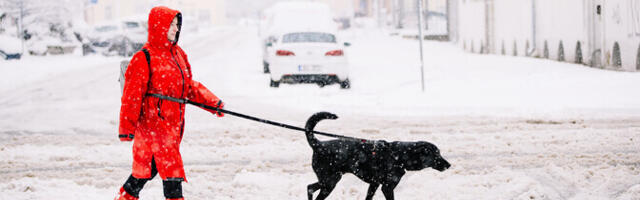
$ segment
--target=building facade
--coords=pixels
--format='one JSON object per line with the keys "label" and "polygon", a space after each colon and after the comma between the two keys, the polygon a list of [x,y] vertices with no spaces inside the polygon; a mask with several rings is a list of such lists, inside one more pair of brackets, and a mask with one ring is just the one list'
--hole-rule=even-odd
{"label": "building facade", "polygon": [[185,20],[196,21],[199,23],[219,25],[226,24],[226,10],[224,0],[209,0],[205,1],[191,0],[138,0],[134,1],[120,0],[89,0],[85,6],[85,20],[89,25],[93,25],[123,19],[139,19],[146,20],[149,12],[152,7],[160,5],[164,5],[181,11]]}
{"label": "building facade", "polygon": [[518,56],[529,56],[588,65],[593,67],[624,71],[640,71],[640,1],[634,0],[566,0],[561,1],[547,0],[451,0],[456,1],[457,11],[455,33],[461,47],[470,52],[500,54]]}

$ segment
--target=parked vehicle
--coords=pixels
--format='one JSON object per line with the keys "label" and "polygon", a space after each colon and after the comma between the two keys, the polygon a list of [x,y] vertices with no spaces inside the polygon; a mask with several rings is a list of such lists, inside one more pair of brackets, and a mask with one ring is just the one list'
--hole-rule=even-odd
{"label": "parked vehicle", "polygon": [[112,55],[131,56],[143,46],[147,38],[147,29],[145,21],[129,20],[101,24],[94,27],[88,37],[91,46],[96,52],[100,52],[104,55]]}
{"label": "parked vehicle", "polygon": [[269,8],[264,11],[263,14],[264,19],[261,23],[261,27],[263,58],[263,68],[264,73],[269,73],[271,60],[275,52],[272,46],[280,42],[278,40],[286,31],[296,27],[300,30],[307,28],[326,28],[323,30],[334,29],[338,26],[333,20],[333,15],[328,5],[316,2],[280,2]]}
{"label": "parked vehicle", "polygon": [[12,59],[20,59],[21,57],[21,42],[19,38],[12,37],[5,35],[0,35],[0,47],[0,58],[7,60]]}
{"label": "parked vehicle", "polygon": [[276,40],[282,41],[274,45],[270,43],[266,46],[273,46],[275,52],[271,59],[270,70],[271,79],[270,84],[271,87],[279,87],[279,83],[315,83],[322,87],[330,84],[339,83],[342,89],[346,89],[350,88],[350,82],[348,78],[348,64],[344,48],[350,45],[349,43],[339,44],[335,32],[328,30],[293,30],[284,33]]}
{"label": "parked vehicle", "polygon": [[7,53],[2,50],[0,50],[0,57],[1,57],[6,60],[15,59],[19,59],[21,58],[21,54],[19,53]]}

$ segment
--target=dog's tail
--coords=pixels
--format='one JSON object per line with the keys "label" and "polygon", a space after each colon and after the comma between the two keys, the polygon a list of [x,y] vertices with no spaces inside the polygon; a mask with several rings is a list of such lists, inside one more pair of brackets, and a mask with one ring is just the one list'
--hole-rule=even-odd
{"label": "dog's tail", "polygon": [[313,130],[318,122],[325,119],[338,119],[337,115],[327,112],[318,112],[313,115],[307,120],[305,128],[305,132],[306,134],[307,140],[310,146],[314,149],[318,146],[319,142],[319,140],[314,136],[313,131]]}

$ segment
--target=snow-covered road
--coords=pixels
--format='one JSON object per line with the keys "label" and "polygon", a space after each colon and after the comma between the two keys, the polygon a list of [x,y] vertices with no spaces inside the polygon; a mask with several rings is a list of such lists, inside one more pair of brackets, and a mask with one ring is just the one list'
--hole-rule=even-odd
{"label": "snow-covered road", "polygon": [[[437,145],[453,167],[442,173],[431,169],[408,173],[395,191],[398,199],[640,199],[640,74],[597,70],[583,66],[537,59],[466,54],[450,43],[425,42],[426,92],[420,92],[419,62],[417,41],[391,37],[378,30],[355,30],[344,33],[345,39],[353,44],[346,52],[350,56],[352,89],[343,91],[336,85],[320,88],[314,85],[283,85],[276,89],[269,87],[269,76],[262,73],[261,51],[255,30],[244,27],[223,27],[182,34],[181,44],[189,56],[195,77],[225,101],[229,110],[300,126],[315,111],[335,112],[341,119],[320,122],[318,130],[364,138],[411,141],[426,140]],[[130,173],[132,143],[120,143],[116,137],[120,93],[117,79],[119,58],[71,56],[29,57],[19,61],[0,61],[0,73],[6,76],[0,83],[0,174],[5,180],[0,185],[0,199],[111,199]],[[189,182],[183,186],[186,199],[305,199],[307,185],[316,181],[310,166],[311,152],[302,133],[232,117],[217,118],[197,108],[189,107],[182,151]],[[364,199],[367,185],[351,175],[345,175],[329,199]],[[141,193],[141,199],[163,199],[161,182],[157,179],[150,182]],[[379,190],[374,199],[385,199]]]}

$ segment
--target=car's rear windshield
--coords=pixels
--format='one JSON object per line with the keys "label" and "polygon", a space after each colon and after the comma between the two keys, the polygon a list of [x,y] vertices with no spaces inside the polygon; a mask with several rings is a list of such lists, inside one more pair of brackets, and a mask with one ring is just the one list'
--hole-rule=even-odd
{"label": "car's rear windshield", "polygon": [[311,42],[330,43],[334,43],[336,42],[336,38],[333,34],[316,32],[301,32],[299,33],[294,33],[284,34],[282,42],[285,43],[296,43]]}
{"label": "car's rear windshield", "polygon": [[109,26],[105,26],[97,27],[95,30],[98,32],[108,32],[117,30],[118,28],[115,26],[107,25]]}
{"label": "car's rear windshield", "polygon": [[129,28],[136,28],[140,27],[139,24],[140,23],[134,22],[124,22],[126,27]]}

